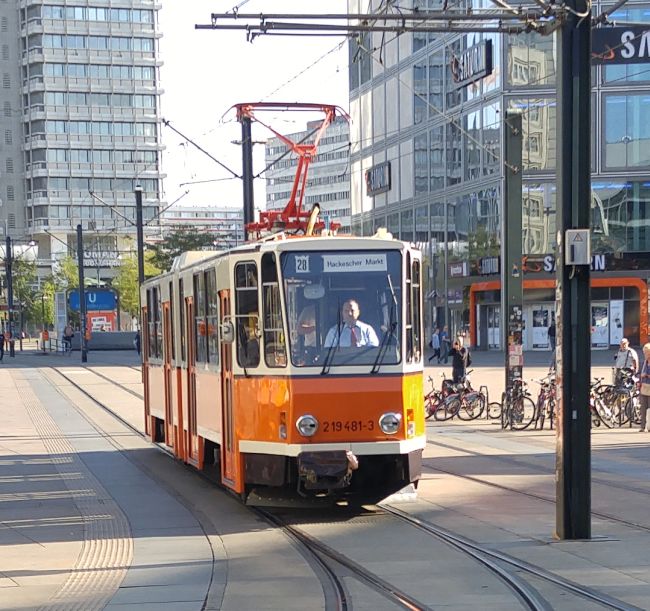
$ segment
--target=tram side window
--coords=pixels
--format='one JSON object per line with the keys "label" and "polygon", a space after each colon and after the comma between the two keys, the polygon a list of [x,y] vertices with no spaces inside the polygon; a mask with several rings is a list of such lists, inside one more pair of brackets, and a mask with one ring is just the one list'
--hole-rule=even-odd
{"label": "tram side window", "polygon": [[410,253],[407,253],[406,260],[406,286],[405,297],[406,319],[405,323],[406,339],[406,362],[412,362],[414,358],[413,327],[412,293],[412,277],[411,279],[412,270]]}
{"label": "tram side window", "polygon": [[170,333],[171,359],[175,359],[175,324],[174,311],[175,307],[174,300],[174,292],[173,281],[170,281],[169,283],[170,307]]}
{"label": "tram side window", "polygon": [[195,331],[196,363],[203,363],[207,362],[207,331],[205,315],[206,300],[205,295],[205,286],[203,273],[198,273],[193,276],[194,292],[195,316]]}
{"label": "tram side window", "polygon": [[156,287],[147,290],[147,302],[149,317],[148,325],[149,345],[149,357],[158,359],[162,357],[162,336],[161,313],[161,303],[159,289]]}
{"label": "tram side window", "polygon": [[179,310],[180,332],[180,345],[181,357],[182,361],[186,361],[186,351],[185,328],[185,315],[186,317],[184,298],[185,300],[183,279],[179,279],[179,299],[178,306]]}
{"label": "tram side window", "polygon": [[274,253],[266,253],[262,259],[263,314],[264,328],[264,351],[266,364],[270,367],[285,367],[287,363],[287,357],[280,296],[280,289],[278,279],[276,262]]}
{"label": "tram side window", "polygon": [[412,296],[411,300],[412,314],[412,327],[413,339],[412,343],[413,349],[413,360],[420,361],[422,354],[421,312],[420,308],[421,300],[421,266],[419,260],[414,260],[412,264],[411,282]]}
{"label": "tram side window", "polygon": [[212,269],[205,272],[206,298],[206,313],[208,361],[213,364],[218,363],[219,354],[218,335],[218,297],[216,277],[216,270]]}
{"label": "tram side window", "polygon": [[259,305],[258,292],[258,277],[256,264],[252,262],[237,263],[235,270],[236,323],[237,343],[237,357],[239,365],[243,367],[255,367],[259,365],[260,359],[258,332]]}

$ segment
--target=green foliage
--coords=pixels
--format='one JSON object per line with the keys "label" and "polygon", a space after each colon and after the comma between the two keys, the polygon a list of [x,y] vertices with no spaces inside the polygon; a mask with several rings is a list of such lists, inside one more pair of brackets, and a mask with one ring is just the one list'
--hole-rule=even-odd
{"label": "green foliage", "polygon": [[207,232],[203,232],[191,227],[179,226],[167,235],[164,241],[159,244],[147,246],[153,253],[153,257],[152,261],[160,270],[167,271],[170,269],[175,257],[183,253],[188,251],[209,249],[213,249],[214,236]]}
{"label": "green foliage", "polygon": [[[120,308],[123,312],[127,312],[132,316],[137,316],[139,313],[139,295],[138,272],[138,265],[137,256],[133,255],[128,257],[123,257],[117,274],[112,283],[112,287],[118,291],[120,302]],[[145,277],[151,277],[160,274],[160,269],[153,263],[154,253],[146,251],[145,254]]]}
{"label": "green foliage", "polygon": [[53,283],[57,291],[71,289],[79,288],[79,271],[77,261],[73,258],[69,256],[60,261],[53,275]]}

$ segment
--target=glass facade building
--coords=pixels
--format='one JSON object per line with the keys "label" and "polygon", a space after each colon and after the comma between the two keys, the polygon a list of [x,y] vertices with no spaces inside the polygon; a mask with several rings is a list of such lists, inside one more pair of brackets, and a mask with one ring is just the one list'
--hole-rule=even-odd
{"label": "glass facade building", "polygon": [[2,141],[0,148],[0,197],[8,203],[0,208],[0,216],[9,235],[37,240],[40,261],[52,261],[76,249],[75,227],[81,223],[98,253],[123,250],[125,237],[135,237],[135,184],[143,187],[143,208],[145,221],[154,217],[160,208],[162,187],[160,158],[162,148],[159,135],[160,99],[157,11],[161,6],[153,0],[130,0],[118,3],[90,0],[82,2],[51,3],[29,0],[0,0],[0,72],[4,81],[0,93]]}
{"label": "glass facade building", "polygon": [[[531,33],[518,35],[418,33],[391,37],[371,34],[350,45],[352,208],[354,232],[366,234],[383,225],[399,238],[421,244],[427,263],[427,327],[447,323],[454,332],[468,331],[474,344],[482,348],[501,347],[499,277],[504,156],[503,126],[507,109],[519,109],[523,122],[523,211],[522,244],[525,261],[525,316],[528,331],[524,339],[526,348],[547,348],[540,329],[533,342],[533,320],[550,322],[553,312],[553,276],[556,241],[556,63],[554,37]],[[593,279],[646,278],[650,271],[650,208],[650,145],[650,64],[592,67],[592,250],[599,258],[593,267]],[[632,284],[605,296],[594,289],[594,307],[607,307],[606,328],[595,345],[617,343],[622,332],[638,343],[647,337],[647,288]],[[494,68],[488,76],[460,87],[452,72],[455,60],[470,47],[490,44]],[[629,2],[610,17],[618,20],[650,23],[650,3]],[[390,190],[379,193],[369,191],[363,177],[379,164],[389,164]],[[440,10],[443,3],[436,0],[414,0],[410,9]],[[461,1],[460,8],[489,8],[483,0]],[[349,2],[349,12],[364,12],[366,7],[358,2]],[[595,15],[611,5],[595,3],[593,9]],[[624,312],[617,327],[613,318],[620,308]],[[547,311],[546,319],[536,314],[541,309]]]}

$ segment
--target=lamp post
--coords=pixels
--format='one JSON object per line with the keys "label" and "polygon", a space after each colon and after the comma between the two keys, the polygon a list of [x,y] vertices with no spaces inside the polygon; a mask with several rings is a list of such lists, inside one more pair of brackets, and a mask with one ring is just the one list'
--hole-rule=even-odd
{"label": "lamp post", "polygon": [[8,325],[9,327],[9,357],[15,357],[15,353],[13,333],[13,295],[12,254],[12,240],[10,236],[6,236],[5,253],[5,263],[7,286]]}
{"label": "lamp post", "polygon": [[86,328],[87,324],[86,315],[85,281],[84,276],[83,238],[82,225],[78,224],[76,229],[77,235],[77,252],[78,262],[79,284],[80,319],[80,327],[81,335],[80,339],[81,357],[81,363],[87,362],[87,351]]}
{"label": "lamp post", "polygon": [[137,184],[134,189],[136,201],[136,221],[137,243],[138,271],[139,286],[143,284],[145,279],[144,264],[144,247],[143,224],[143,206],[142,202],[143,190],[141,185]]}
{"label": "lamp post", "polygon": [[46,321],[45,306],[45,295],[43,292],[41,295],[41,303],[42,325],[42,332],[41,336],[42,348],[43,353],[46,353],[45,340]]}

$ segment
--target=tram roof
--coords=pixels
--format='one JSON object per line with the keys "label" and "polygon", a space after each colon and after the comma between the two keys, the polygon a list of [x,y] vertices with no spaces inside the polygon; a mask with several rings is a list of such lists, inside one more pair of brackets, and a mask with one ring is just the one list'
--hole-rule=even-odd
{"label": "tram roof", "polygon": [[[170,270],[156,277],[158,278],[182,270],[202,262],[206,262],[211,259],[217,259],[229,254],[234,254],[270,251],[291,251],[314,250],[347,250],[368,248],[373,249],[380,249],[385,248],[401,250],[406,247],[407,243],[394,239],[390,234],[381,233],[374,236],[363,237],[346,235],[328,236],[290,236],[282,233],[238,246],[227,250],[215,251],[187,251],[176,257]],[[416,249],[416,245],[411,245]]]}

